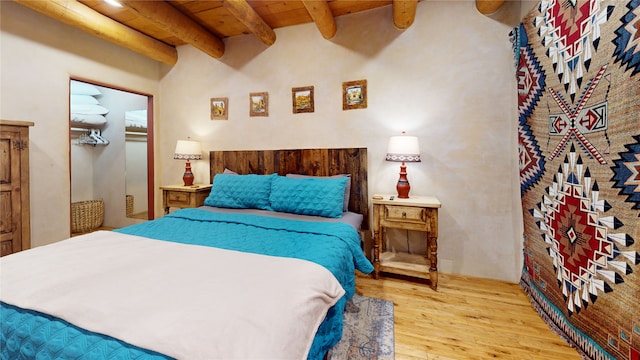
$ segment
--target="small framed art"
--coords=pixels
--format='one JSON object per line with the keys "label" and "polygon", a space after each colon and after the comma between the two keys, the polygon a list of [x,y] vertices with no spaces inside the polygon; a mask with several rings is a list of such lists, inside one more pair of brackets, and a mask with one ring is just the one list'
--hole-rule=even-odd
{"label": "small framed art", "polygon": [[292,88],[292,109],[294,114],[297,113],[314,112],[314,86],[308,86],[306,87],[298,87]]}
{"label": "small framed art", "polygon": [[211,98],[210,101],[211,115],[211,120],[228,120],[228,97],[222,98]]}
{"label": "small framed art", "polygon": [[249,111],[250,116],[268,116],[268,92],[260,92],[256,93],[249,93],[250,107],[250,113]]}
{"label": "small framed art", "polygon": [[343,82],[343,92],[342,96],[343,106],[343,110],[367,108],[367,80],[359,80],[353,81]]}

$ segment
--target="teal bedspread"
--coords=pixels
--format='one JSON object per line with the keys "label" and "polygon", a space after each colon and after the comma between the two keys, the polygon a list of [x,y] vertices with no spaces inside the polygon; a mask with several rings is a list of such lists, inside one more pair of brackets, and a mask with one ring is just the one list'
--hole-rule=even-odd
{"label": "teal bedspread", "polygon": [[346,291],[346,295],[332,308],[319,329],[309,355],[309,359],[321,359],[328,350],[341,339],[344,307],[347,300],[352,297],[355,291],[354,269],[367,273],[373,272],[373,267],[360,248],[360,239],[358,234],[350,225],[337,223],[298,221],[253,215],[219,213],[200,209],[183,209],[157,220],[116,230],[123,233],[189,244],[217,247],[232,250],[303,259],[317,263],[330,270]]}
{"label": "teal bedspread", "polygon": [[[309,354],[309,359],[322,359],[325,353],[341,339],[344,307],[347,301],[355,292],[355,268],[364,273],[372,273],[373,267],[361,250],[359,235],[350,225],[337,223],[298,221],[253,215],[220,213],[199,209],[182,209],[159,219],[115,230],[122,233],[200,246],[210,246],[233,250],[276,256],[299,258],[317,263],[330,270],[346,291],[346,295],[331,309],[319,329]],[[65,339],[73,339],[72,349],[75,354],[86,354],[76,358],[89,359],[137,359],[164,358],[161,355],[138,348],[109,337],[92,333],[51,317],[0,303],[0,315],[4,318],[0,335],[0,359],[34,358],[25,353],[38,354],[38,347],[49,346],[46,336],[55,336],[62,339],[52,342],[63,352],[68,347],[61,343]],[[31,330],[27,323],[40,324],[33,329],[55,328],[56,332],[30,334]],[[11,324],[4,322],[10,314]],[[225,276],[225,274],[212,274],[212,276]]]}

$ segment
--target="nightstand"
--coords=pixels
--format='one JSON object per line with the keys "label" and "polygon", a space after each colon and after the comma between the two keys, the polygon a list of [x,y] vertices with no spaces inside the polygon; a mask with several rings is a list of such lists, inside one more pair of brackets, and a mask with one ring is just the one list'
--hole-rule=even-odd
{"label": "nightstand", "polygon": [[[407,199],[400,199],[393,195],[383,194],[372,197],[373,209],[374,265],[375,269],[374,278],[378,279],[380,272],[390,273],[426,279],[430,281],[431,288],[436,290],[438,281],[437,258],[438,210],[441,206],[440,200],[432,196],[412,196]],[[408,230],[422,231],[426,233],[426,256],[398,252],[384,251],[382,244],[383,235],[386,228],[394,228]]]}
{"label": "nightstand", "polygon": [[193,186],[173,185],[161,186],[164,211],[165,215],[169,213],[170,207],[185,208],[195,208],[203,205],[204,201],[210,193],[212,185],[210,184],[194,184]]}

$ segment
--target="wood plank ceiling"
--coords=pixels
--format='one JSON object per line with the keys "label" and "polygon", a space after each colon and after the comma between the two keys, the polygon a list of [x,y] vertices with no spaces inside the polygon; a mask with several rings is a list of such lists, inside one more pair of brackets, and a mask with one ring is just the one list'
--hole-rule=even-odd
{"label": "wood plank ceiling", "polygon": [[[326,40],[332,39],[338,30],[335,17],[381,7],[390,7],[394,24],[398,29],[406,29],[413,24],[419,0],[208,0],[204,1],[188,0],[158,0],[152,1],[118,0],[124,6],[117,8],[102,0],[14,0],[14,1],[55,19],[153,59],[171,65],[176,64],[178,57],[175,46],[189,44],[215,58],[221,58],[225,52],[224,38],[252,34],[269,47],[277,41],[274,29],[313,22]],[[503,4],[505,0],[475,0],[476,7],[480,13],[487,15],[497,11]]]}

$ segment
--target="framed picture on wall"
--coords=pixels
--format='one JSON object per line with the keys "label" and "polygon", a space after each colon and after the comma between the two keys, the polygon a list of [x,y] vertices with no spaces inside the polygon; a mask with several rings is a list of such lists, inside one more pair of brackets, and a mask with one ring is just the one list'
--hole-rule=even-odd
{"label": "framed picture on wall", "polygon": [[292,88],[292,109],[294,114],[299,113],[314,112],[314,86],[308,86],[306,87],[296,87]]}
{"label": "framed picture on wall", "polygon": [[228,120],[228,100],[227,96],[222,98],[210,98],[210,116],[211,120]]}
{"label": "framed picture on wall", "polygon": [[367,108],[367,80],[359,80],[353,81],[343,82],[342,100],[343,102],[343,110]]}
{"label": "framed picture on wall", "polygon": [[268,116],[268,92],[259,92],[255,93],[249,93],[250,106],[250,110],[249,115],[252,116]]}

